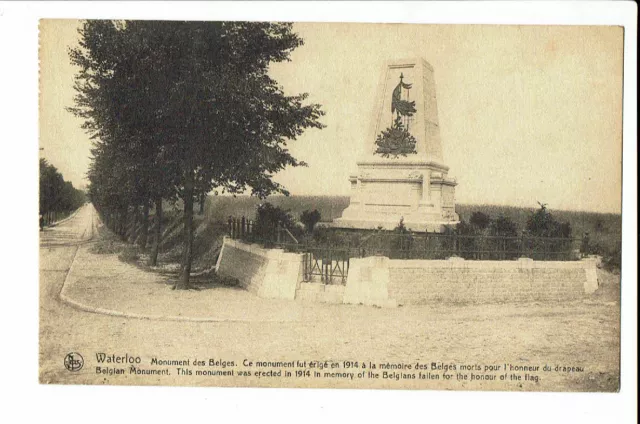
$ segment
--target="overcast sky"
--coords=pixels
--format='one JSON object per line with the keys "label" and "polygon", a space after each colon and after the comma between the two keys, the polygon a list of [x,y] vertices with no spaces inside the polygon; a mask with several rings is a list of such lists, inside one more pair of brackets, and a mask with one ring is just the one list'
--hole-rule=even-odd
{"label": "overcast sky", "polygon": [[[297,24],[293,27],[306,44],[293,52],[292,62],[274,65],[272,74],[289,94],[308,92],[310,101],[322,104],[326,114],[322,121],[327,127],[322,130],[310,130],[289,146],[295,157],[308,163],[310,167],[287,170],[275,177],[294,194],[349,195],[348,175],[353,172],[366,140],[377,83],[385,61],[418,56],[427,60],[434,68],[444,163],[450,167],[450,175],[457,178],[456,199],[458,203],[484,203],[534,207],[537,201],[548,203],[550,208],[613,212],[620,212],[622,120],[622,61],[623,33],[621,28],[609,27],[366,24]],[[84,178],[89,162],[90,143],[78,120],[64,109],[72,105],[74,68],[69,64],[67,49],[77,43],[77,21],[41,21],[41,29],[41,154],[77,186],[87,184]]]}

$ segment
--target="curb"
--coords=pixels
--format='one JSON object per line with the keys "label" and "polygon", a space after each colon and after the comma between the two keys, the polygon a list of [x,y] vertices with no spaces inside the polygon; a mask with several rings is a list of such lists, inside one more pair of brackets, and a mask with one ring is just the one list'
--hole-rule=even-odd
{"label": "curb", "polygon": [[[91,313],[115,317],[157,321],[166,321],[189,322],[199,323],[210,322],[224,322],[247,323],[253,322],[268,323],[279,323],[302,322],[299,320],[257,320],[235,319],[223,319],[207,317],[200,318],[183,316],[173,316],[151,315],[124,312],[91,306],[86,305],[67,296],[63,292],[69,276],[72,272],[78,252],[82,244],[86,243],[77,244],[71,264],[63,281],[57,298],[63,303],[78,310]],[[85,241],[90,241],[94,235],[93,227],[95,222],[92,217],[91,233],[91,237]]]}
{"label": "curb", "polygon": [[115,317],[136,319],[154,321],[170,321],[183,322],[204,323],[209,322],[228,323],[251,323],[255,322],[266,323],[287,323],[302,322],[298,320],[257,320],[235,319],[224,319],[205,317],[201,318],[181,316],[172,316],[150,315],[124,312],[89,306],[76,301],[61,293],[59,297],[62,302],[73,308],[86,312]]}

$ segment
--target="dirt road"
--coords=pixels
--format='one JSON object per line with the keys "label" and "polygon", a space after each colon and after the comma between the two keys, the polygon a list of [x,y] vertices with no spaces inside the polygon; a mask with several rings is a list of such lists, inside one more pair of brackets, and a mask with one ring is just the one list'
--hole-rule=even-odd
{"label": "dirt road", "polygon": [[[491,305],[437,305],[381,309],[359,306],[307,304],[258,299],[245,292],[223,293],[174,292],[134,266],[91,253],[89,248],[99,222],[92,206],[87,205],[68,221],[42,233],[40,248],[40,382],[46,383],[81,384],[240,386],[417,388],[483,390],[589,391],[617,389],[619,378],[619,303],[614,294],[620,290],[614,278],[607,282],[607,297],[600,294],[576,302]],[[255,320],[210,322],[166,321],[112,316],[80,310],[61,300],[60,292],[68,279],[74,279],[72,293],[91,293],[92,298],[114,309],[128,301],[152,310],[171,309],[173,314],[228,317],[242,315]],[[419,375],[415,367],[424,363],[432,374],[442,374],[443,366],[470,367],[501,366],[496,376],[507,372],[521,376],[505,383],[495,380],[458,380],[454,371],[450,380],[403,378],[402,373]],[[314,373],[279,377],[268,373],[269,367],[255,369],[257,361],[316,361],[340,364],[340,371],[316,378]],[[371,364],[401,366],[412,365],[412,370],[369,379],[353,379],[344,361],[365,363],[369,372]],[[65,357],[72,352],[79,353],[84,361],[82,369],[70,372],[65,365]],[[540,367],[535,380],[525,378],[527,372],[507,367]],[[91,262],[104,265],[99,275],[80,272]],[[293,319],[268,321],[263,317],[283,315]],[[143,374],[153,368],[165,374]],[[240,371],[252,371],[252,376],[240,376]],[[219,301],[204,302],[202,295]],[[185,302],[183,296],[193,297],[193,303]],[[194,361],[203,361],[207,365],[196,366]],[[541,371],[544,365],[551,367],[551,371]]]}

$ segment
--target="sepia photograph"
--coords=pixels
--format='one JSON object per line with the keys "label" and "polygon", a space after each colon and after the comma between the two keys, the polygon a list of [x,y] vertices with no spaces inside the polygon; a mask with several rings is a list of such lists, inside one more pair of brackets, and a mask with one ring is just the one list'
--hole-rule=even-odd
{"label": "sepia photograph", "polygon": [[609,25],[530,25],[100,19],[40,19],[39,32],[39,383],[49,385],[185,386],[558,392],[619,392],[621,371],[622,163],[624,27]]}

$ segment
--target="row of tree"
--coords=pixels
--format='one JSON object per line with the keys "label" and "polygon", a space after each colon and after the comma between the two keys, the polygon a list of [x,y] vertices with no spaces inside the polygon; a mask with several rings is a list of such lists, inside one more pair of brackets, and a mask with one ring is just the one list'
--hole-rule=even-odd
{"label": "row of tree", "polygon": [[41,218],[41,226],[53,222],[56,218],[70,213],[81,206],[87,200],[84,192],[74,187],[71,182],[65,181],[62,175],[55,166],[49,163],[44,159],[40,157],[39,168],[39,207]]}
{"label": "row of tree", "polygon": [[323,113],[318,104],[305,104],[306,94],[288,96],[268,73],[269,64],[288,60],[292,51],[303,43],[288,23],[129,21],[86,21],[80,29],[80,46],[70,50],[71,62],[79,68],[75,82],[75,106],[68,110],[85,120],[84,127],[93,139],[92,162],[88,173],[90,199],[109,226],[122,233],[131,222],[142,226],[140,244],[146,248],[152,208],[156,219],[155,234],[151,260],[155,264],[161,236],[163,200],[179,200],[183,203],[184,251],[181,278],[175,289],[188,289],[192,260],[194,203],[203,201],[210,191],[238,193],[250,190],[252,194],[262,197],[275,192],[287,193],[286,189],[272,180],[274,174],[287,166],[304,166],[286,149],[287,141],[296,139],[306,128],[323,128],[319,120]]}

